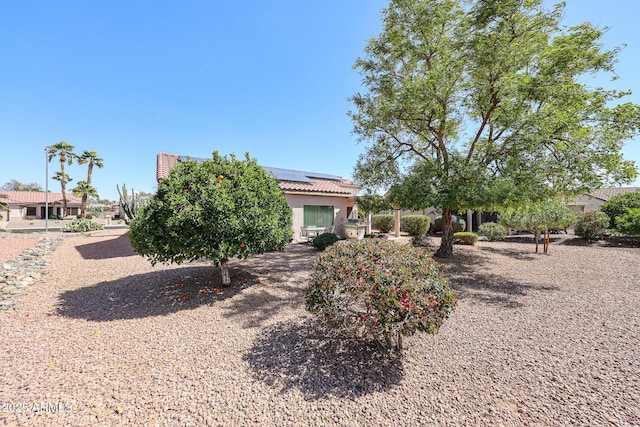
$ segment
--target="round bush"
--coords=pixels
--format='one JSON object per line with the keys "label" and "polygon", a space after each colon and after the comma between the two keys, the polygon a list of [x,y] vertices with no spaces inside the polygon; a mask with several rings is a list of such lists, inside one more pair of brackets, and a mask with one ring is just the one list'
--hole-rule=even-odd
{"label": "round bush", "polygon": [[326,319],[329,326],[348,336],[381,340],[390,349],[394,345],[399,351],[402,347],[402,336],[421,331],[435,334],[456,305],[454,292],[439,271],[438,266],[426,252],[413,247],[376,239],[340,241],[329,247],[315,259],[311,284],[305,291],[307,310]]}
{"label": "round bush", "polygon": [[610,219],[610,226],[617,230],[618,228],[618,219],[625,215],[628,209],[640,208],[640,191],[637,191],[616,195],[600,206],[600,210],[608,215]]}
{"label": "round bush", "polygon": [[478,231],[481,234],[488,238],[491,241],[499,241],[504,240],[507,234],[507,229],[502,225],[491,222],[481,224]]}
{"label": "round bush", "polygon": [[87,219],[76,219],[70,223],[65,225],[62,230],[64,232],[84,232],[95,231],[104,229],[103,225],[92,221]]}
{"label": "round bush", "polygon": [[575,234],[588,241],[592,241],[597,240],[605,233],[606,229],[609,225],[609,219],[608,215],[600,211],[589,211],[579,215],[575,228]]}
{"label": "round bush", "polygon": [[372,215],[372,223],[373,227],[383,233],[387,233],[394,228],[395,222],[394,215],[390,214],[382,214],[378,215]]}
{"label": "round bush", "polygon": [[454,243],[473,245],[478,242],[478,235],[472,232],[457,232],[455,233],[454,234]]}
{"label": "round bush", "polygon": [[429,236],[426,234],[423,235],[415,236],[414,235],[411,239],[411,244],[416,247],[425,247],[429,245]]}
{"label": "round bush", "polygon": [[430,218],[426,215],[405,215],[400,218],[400,222],[402,230],[406,232],[412,236],[420,236],[425,234],[428,232],[430,224]]}
{"label": "round bush", "polygon": [[325,250],[329,246],[335,243],[340,240],[339,236],[334,233],[322,233],[314,238],[313,242],[313,246],[319,250]]}
{"label": "round bush", "polygon": [[[461,232],[465,231],[466,227],[466,221],[462,218],[456,215],[452,215],[452,224],[454,233],[457,232]],[[442,232],[442,216],[437,216],[434,221],[434,228],[435,232]]]}
{"label": "round bush", "polygon": [[624,234],[631,235],[640,235],[640,208],[627,208],[627,213],[619,217],[617,221],[617,230]]}

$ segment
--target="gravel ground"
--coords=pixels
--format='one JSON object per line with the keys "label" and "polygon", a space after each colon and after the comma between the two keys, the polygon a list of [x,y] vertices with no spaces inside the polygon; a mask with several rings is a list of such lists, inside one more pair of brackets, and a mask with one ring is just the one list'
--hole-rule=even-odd
{"label": "gravel ground", "polygon": [[153,266],[133,252],[122,230],[109,230],[86,236],[66,237],[55,253],[45,283],[31,286],[21,299],[20,310],[0,315],[0,371],[2,375],[0,420],[6,425],[252,425],[269,426],[330,425],[403,426],[443,425],[640,426],[640,249],[576,245],[573,239],[564,237],[551,244],[550,255],[534,254],[532,242],[481,242],[475,247],[455,246],[456,256],[442,265],[459,295],[459,306],[437,335],[418,335],[405,339],[406,350],[401,358],[381,354],[366,346],[327,339],[321,324],[304,310],[303,288],[307,286],[314,250],[306,245],[292,245],[285,253],[269,254],[231,263],[235,286],[216,293],[220,286],[216,271],[205,262],[179,266]]}
{"label": "gravel ground", "polygon": [[15,258],[24,250],[36,244],[42,237],[42,236],[33,237],[32,233],[28,235],[22,234],[1,232],[0,237],[0,264]]}

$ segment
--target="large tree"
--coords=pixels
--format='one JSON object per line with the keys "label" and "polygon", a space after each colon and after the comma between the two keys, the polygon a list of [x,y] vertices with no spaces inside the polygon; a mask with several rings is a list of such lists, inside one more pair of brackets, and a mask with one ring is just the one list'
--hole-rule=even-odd
{"label": "large tree", "polygon": [[0,189],[8,191],[23,191],[42,192],[43,190],[40,184],[34,182],[26,184],[15,180],[11,180],[2,185]]}
{"label": "large tree", "polygon": [[560,25],[564,4],[558,4],[550,11],[543,9],[542,0],[393,0],[382,13],[383,27],[381,34],[369,41],[363,58],[359,58],[354,66],[362,75],[366,92],[351,97],[356,108],[351,113],[355,133],[369,145],[356,165],[355,177],[373,192],[392,188],[391,195],[400,206],[412,208],[441,207],[443,212],[443,238],[437,256],[449,256],[453,250],[452,213],[466,209],[547,197],[551,194],[568,194],[614,182],[627,182],[638,174],[634,164],[623,159],[620,153],[623,143],[637,134],[640,121],[640,106],[620,100],[629,93],[592,87],[596,73],[613,71],[618,49],[603,51],[600,40],[603,30],[586,23],[566,29]]}
{"label": "large tree", "polygon": [[60,171],[55,174],[54,179],[60,181],[63,201],[63,216],[67,216],[66,184],[72,180],[65,172],[65,164],[71,165],[77,156],[73,151],[75,147],[64,141],[62,141],[54,145],[47,147],[48,159],[49,163],[54,157],[59,157],[60,165]]}
{"label": "large tree", "polygon": [[[87,178],[86,183],[88,187],[93,188],[93,192],[97,195],[97,190],[91,186],[92,179],[92,175],[94,166],[101,168],[104,166],[103,159],[98,157],[97,152],[84,150],[82,154],[77,157],[78,163],[81,164],[88,164],[87,174]],[[87,197],[88,194],[93,196],[93,194],[87,193],[82,193],[81,198],[81,217],[85,218],[86,213]],[[80,188],[79,184],[76,188]]]}
{"label": "large tree", "polygon": [[247,155],[243,162],[234,156],[224,157],[213,151],[213,157],[202,162],[188,161],[177,164],[159,184],[157,193],[138,211],[137,216],[130,224],[130,239],[135,250],[152,262],[177,263],[199,259],[207,259],[221,266],[223,285],[231,284],[226,262],[233,257],[244,258],[269,251],[282,250],[292,239],[292,214],[275,177],[269,174]]}

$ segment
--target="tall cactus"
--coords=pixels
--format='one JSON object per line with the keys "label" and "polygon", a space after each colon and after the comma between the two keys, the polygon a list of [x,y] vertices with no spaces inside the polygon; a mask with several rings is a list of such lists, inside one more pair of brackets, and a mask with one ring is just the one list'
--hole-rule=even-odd
{"label": "tall cactus", "polygon": [[124,222],[129,225],[131,221],[136,219],[138,211],[143,207],[146,202],[146,200],[141,197],[140,194],[135,192],[132,188],[130,197],[126,188],[126,184],[123,184],[122,190],[116,185],[119,195],[120,199],[120,205],[125,215]]}

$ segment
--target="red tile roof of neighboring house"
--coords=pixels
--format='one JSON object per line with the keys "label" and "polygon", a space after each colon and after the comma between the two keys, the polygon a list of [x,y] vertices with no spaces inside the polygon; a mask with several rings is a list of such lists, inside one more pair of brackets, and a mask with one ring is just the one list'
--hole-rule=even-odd
{"label": "red tile roof of neighboring house", "polygon": [[587,194],[588,195],[602,200],[607,201],[611,198],[618,195],[636,191],[640,191],[640,187],[613,187],[609,188],[603,188],[590,190]]}
{"label": "red tile roof of neighboring house", "polygon": [[[317,173],[265,167],[268,170],[282,172],[287,176],[304,176],[304,182],[285,179],[279,179],[279,186],[282,190],[287,192],[310,193],[338,194],[345,195],[354,194],[360,187],[356,182],[340,177]],[[175,164],[183,159],[189,159],[189,157],[175,154],[163,153],[157,154],[157,163],[156,178],[159,180],[167,176]],[[333,179],[324,179],[324,177],[330,177]]]}
{"label": "red tile roof of neighboring house", "polygon": [[[1,190],[0,193],[8,197],[0,199],[3,203],[24,205],[29,204],[45,204],[47,197],[45,192],[23,191],[7,191]],[[48,192],[48,203],[53,204],[62,204],[62,193],[58,193]],[[69,205],[76,204],[81,204],[81,198],[67,193],[67,202]]]}

